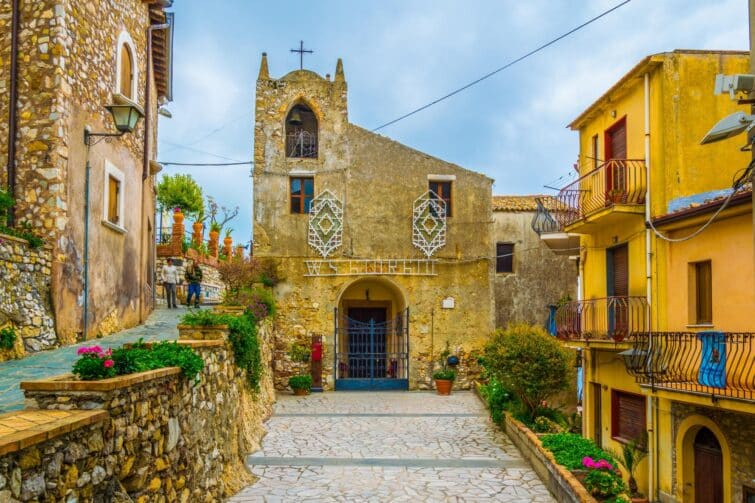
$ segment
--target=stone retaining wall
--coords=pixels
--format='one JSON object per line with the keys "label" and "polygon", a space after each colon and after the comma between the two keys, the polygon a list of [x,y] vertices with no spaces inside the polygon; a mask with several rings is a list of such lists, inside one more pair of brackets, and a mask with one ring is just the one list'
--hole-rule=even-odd
{"label": "stone retaining wall", "polygon": [[23,356],[26,352],[34,352],[54,347],[58,345],[50,299],[51,254],[48,248],[33,249],[23,240],[0,233],[0,329],[8,326],[13,327],[17,335],[15,347],[10,350],[0,350],[0,361]]}
{"label": "stone retaining wall", "polygon": [[[70,375],[51,380],[22,383],[28,407],[44,410],[105,410],[110,416],[101,425],[101,443],[80,445],[87,467],[99,466],[96,479],[92,471],[88,480],[78,479],[71,493],[79,498],[109,501],[113,494],[120,492],[137,502],[158,501],[205,502],[222,500],[253,480],[244,463],[246,455],[256,450],[265,431],[261,423],[270,415],[275,396],[270,368],[272,327],[269,321],[262,324],[259,331],[265,370],[259,393],[248,391],[243,373],[235,366],[233,353],[223,341],[181,341],[192,346],[201,355],[206,364],[196,385],[182,376],[179,369],[171,368],[91,382],[71,380]],[[53,465],[59,457],[46,455],[31,468],[17,460],[30,457],[28,448],[16,453],[0,456],[0,475],[6,465],[9,470],[22,469],[15,476],[24,485],[46,486],[47,495],[54,495],[58,482],[48,474],[57,470]],[[80,442],[63,435],[47,454],[65,453]],[[82,434],[82,440],[93,436]]]}

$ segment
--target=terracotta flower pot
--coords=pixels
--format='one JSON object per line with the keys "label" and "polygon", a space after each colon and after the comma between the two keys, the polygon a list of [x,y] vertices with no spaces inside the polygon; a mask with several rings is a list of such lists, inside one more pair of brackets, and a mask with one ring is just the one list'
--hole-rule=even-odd
{"label": "terracotta flower pot", "polygon": [[173,216],[174,224],[182,224],[184,220],[185,217],[183,213],[179,211],[180,212],[174,212]]}
{"label": "terracotta flower pot", "polygon": [[451,393],[453,382],[452,380],[445,380],[435,379],[436,390],[439,395],[450,395]]}
{"label": "terracotta flower pot", "polygon": [[649,499],[644,497],[632,497],[631,500],[632,503],[649,503]]}
{"label": "terracotta flower pot", "polygon": [[293,390],[295,396],[305,396],[309,394],[309,390],[308,390],[304,388],[297,388]]}

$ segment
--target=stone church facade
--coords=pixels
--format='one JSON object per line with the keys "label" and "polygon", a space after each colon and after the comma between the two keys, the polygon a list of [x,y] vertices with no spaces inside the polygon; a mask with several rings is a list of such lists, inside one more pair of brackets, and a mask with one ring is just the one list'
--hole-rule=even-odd
{"label": "stone church facade", "polygon": [[305,70],[296,70],[278,79],[271,78],[264,54],[256,87],[256,115],[254,135],[254,256],[276,262],[282,280],[275,288],[277,302],[276,381],[281,389],[293,371],[287,352],[292,344],[322,340],[322,383],[325,389],[412,389],[432,387],[431,373],[446,345],[459,359],[457,387],[466,387],[478,369],[476,355],[493,328],[491,178],[435,158],[348,122],[347,87],[340,59],[333,78]]}
{"label": "stone church facade", "polygon": [[[52,262],[38,269],[44,277],[56,329],[42,340],[27,341],[27,351],[34,351],[110,333],[142,322],[152,309],[155,194],[157,108],[171,97],[171,27],[170,1],[146,0],[16,0],[0,2],[0,161],[0,184],[15,196],[15,225],[41,237]],[[105,106],[127,100],[141,107],[145,114],[133,132],[88,146],[84,142],[85,127],[94,133],[115,132],[112,119]],[[12,300],[0,284],[0,297],[4,309],[12,311],[29,307]],[[85,254],[85,231],[88,220],[89,258]],[[90,166],[88,203],[86,198],[87,160]],[[84,323],[84,298],[88,298],[88,322]],[[88,265],[89,285],[86,294],[84,276]],[[6,318],[17,319],[17,312],[6,312]],[[17,72],[12,72],[15,59]]]}

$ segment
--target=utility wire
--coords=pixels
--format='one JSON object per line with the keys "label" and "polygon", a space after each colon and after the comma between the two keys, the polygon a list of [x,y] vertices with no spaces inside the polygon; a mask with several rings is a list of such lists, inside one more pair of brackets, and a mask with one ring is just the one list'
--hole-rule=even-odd
{"label": "utility wire", "polygon": [[[233,118],[201,136],[187,143],[185,143],[181,146],[189,146],[194,145],[215,134],[221,131],[230,125],[248,116],[253,112],[248,111],[238,116]],[[172,147],[167,149],[165,153],[169,152],[181,147],[176,144]]]}
{"label": "utility wire", "polygon": [[221,155],[209,152],[191,147],[184,145],[175,143],[168,141],[163,141],[163,143],[173,146],[177,148],[191,151],[203,154],[222,159],[233,162],[243,162],[242,160],[236,159],[231,158]]}
{"label": "utility wire", "polygon": [[373,129],[372,132],[375,132],[398,122],[424,110],[461,92],[522,61],[567,37],[607,15],[630,2],[632,0],[624,0],[624,1],[596,16],[576,27],[512,61],[453,91],[427,104],[382,125]]}
{"label": "utility wire", "polygon": [[246,161],[244,162],[239,162],[217,163],[196,163],[174,162],[158,162],[164,166],[199,166],[203,167],[212,166],[231,166],[246,165],[250,165],[254,164],[253,161]]}

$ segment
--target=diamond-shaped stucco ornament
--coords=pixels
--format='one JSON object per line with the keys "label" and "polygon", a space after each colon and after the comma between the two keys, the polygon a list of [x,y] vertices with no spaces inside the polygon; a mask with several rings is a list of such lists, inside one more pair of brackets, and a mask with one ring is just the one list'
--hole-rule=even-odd
{"label": "diamond-shaped stucco ornament", "polygon": [[413,210],[413,223],[412,242],[414,246],[418,248],[428,257],[432,256],[437,250],[445,246],[446,238],[446,207],[445,202],[434,191],[428,191],[414,201]]}
{"label": "diamond-shaped stucco ornament", "polygon": [[341,246],[343,229],[343,204],[331,191],[326,189],[312,200],[310,207],[308,237],[308,244],[314,248],[324,259]]}

